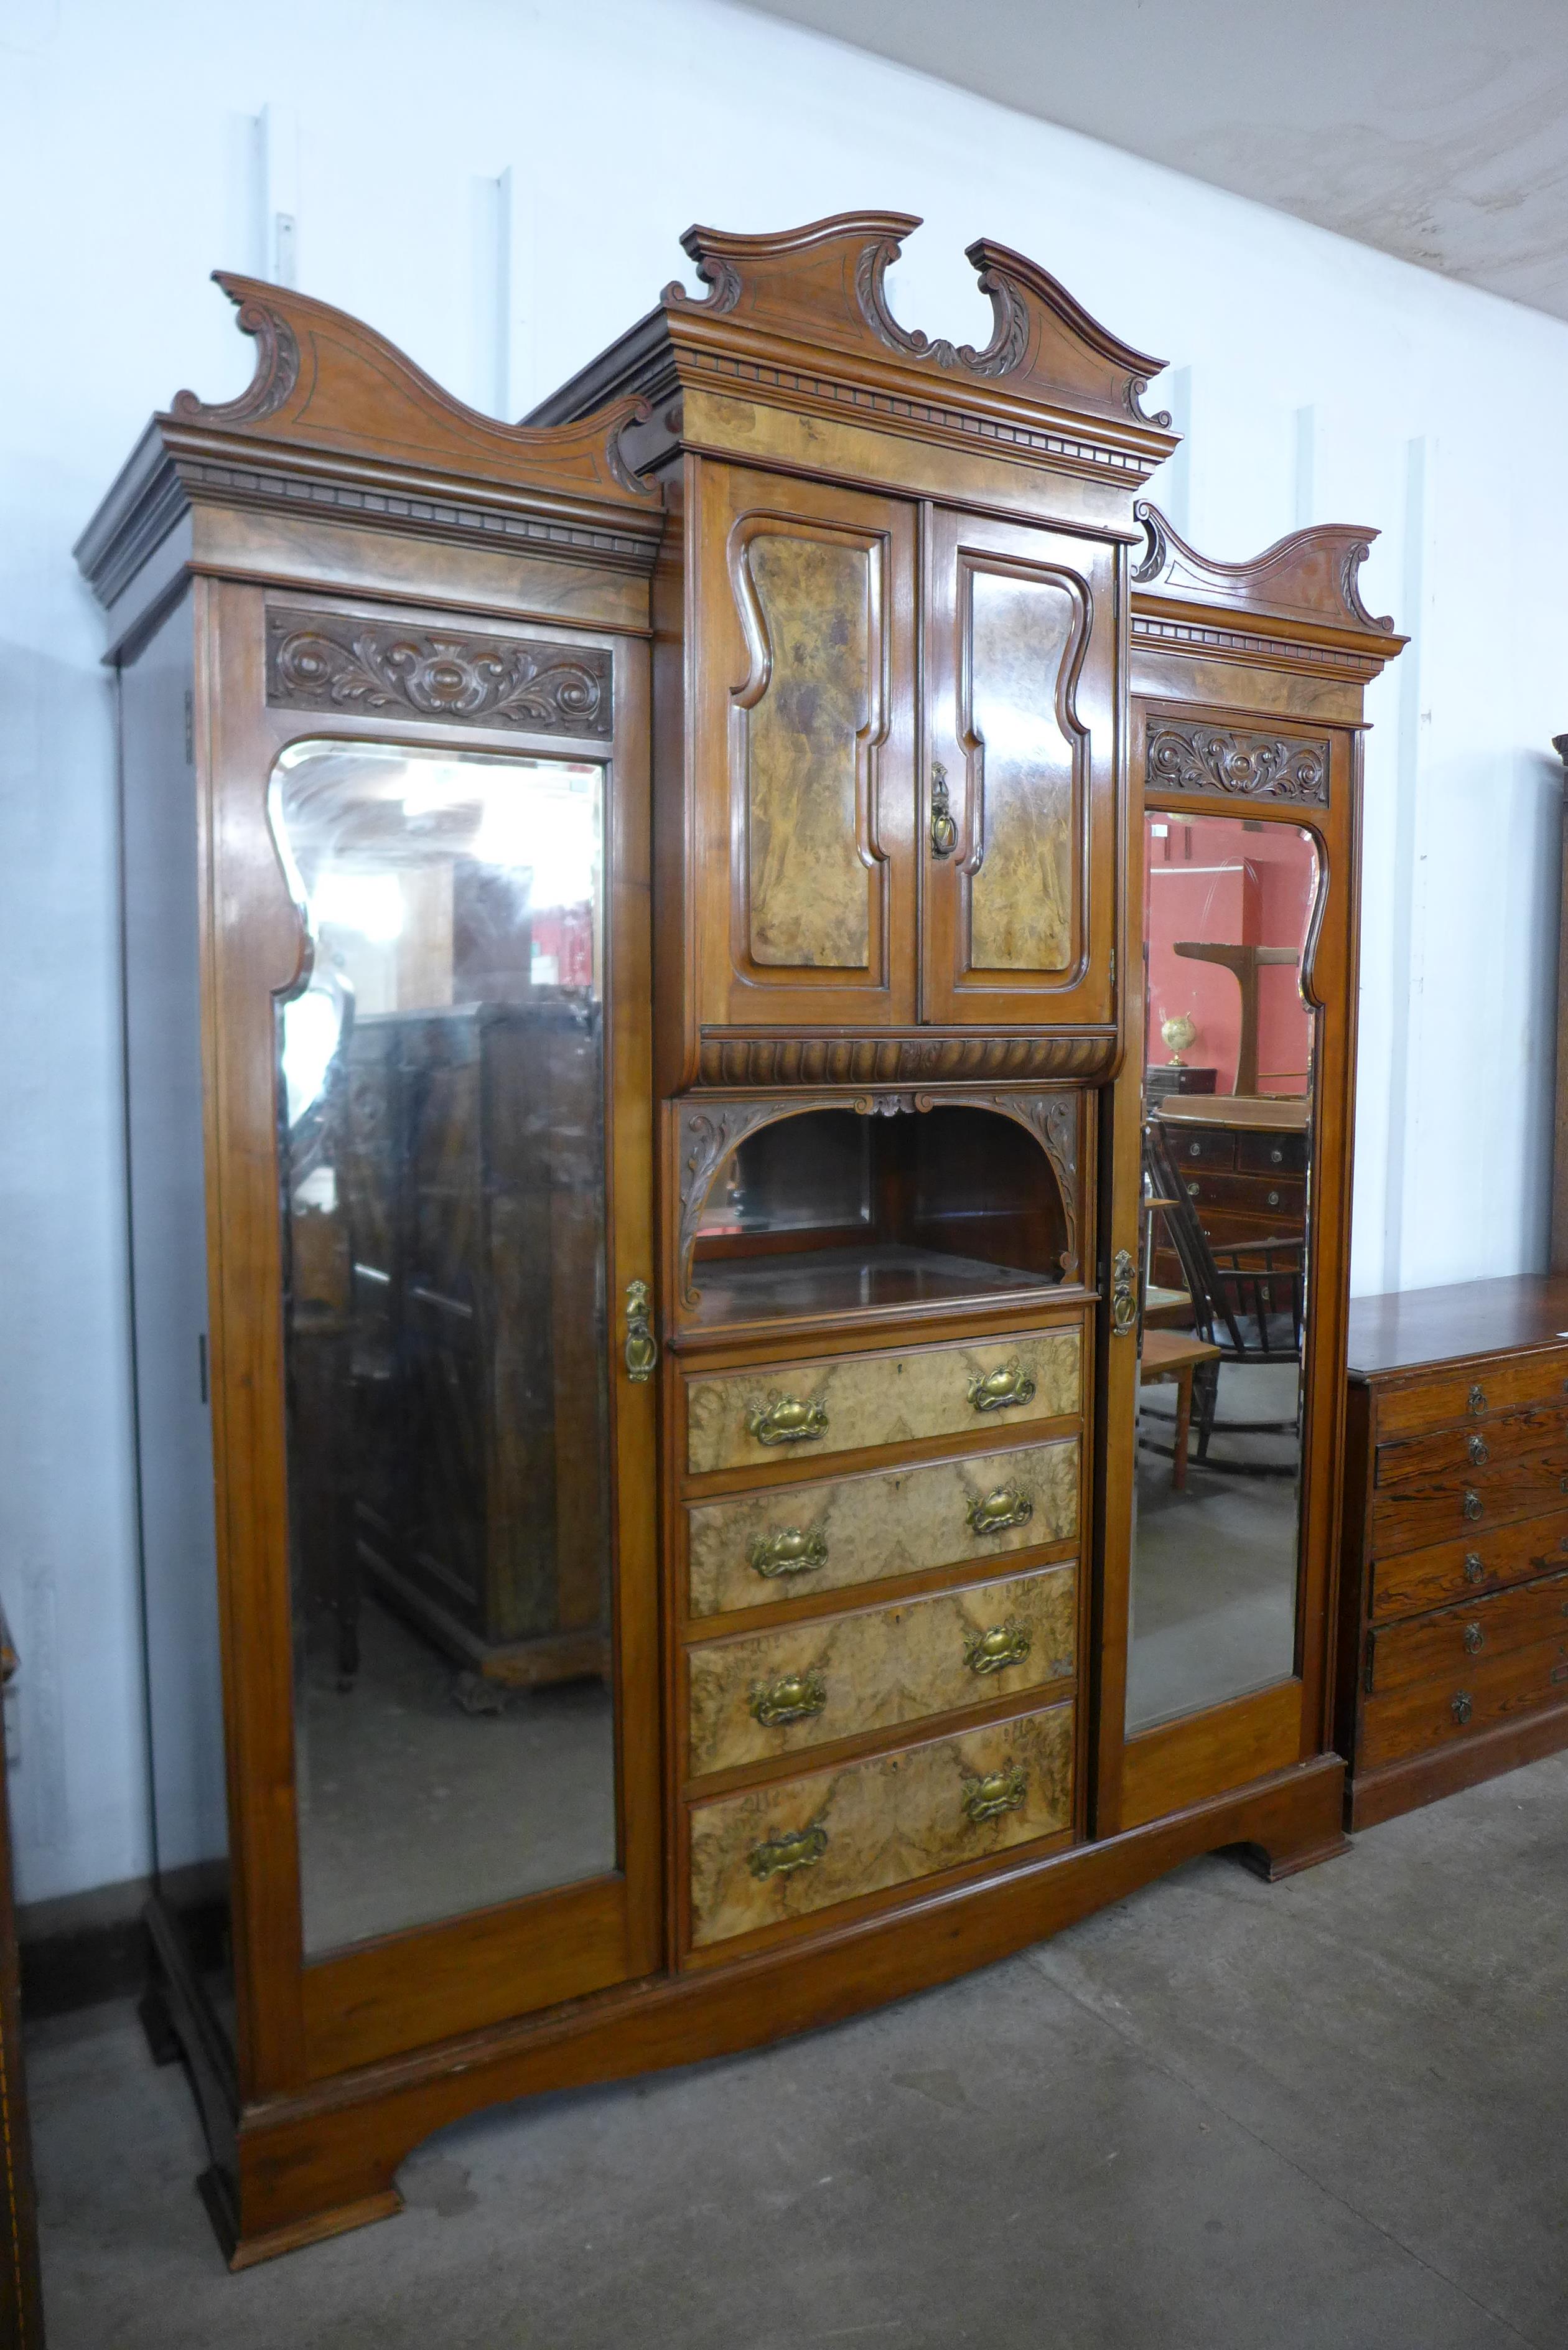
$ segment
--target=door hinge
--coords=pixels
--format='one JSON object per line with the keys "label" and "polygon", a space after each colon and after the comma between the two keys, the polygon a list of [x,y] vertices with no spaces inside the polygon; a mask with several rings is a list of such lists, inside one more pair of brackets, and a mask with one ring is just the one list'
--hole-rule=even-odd
{"label": "door hinge", "polygon": [[1109,983],[1112,990],[1116,988],[1117,965],[1116,950],[1113,947],[1110,953],[1109,962]]}

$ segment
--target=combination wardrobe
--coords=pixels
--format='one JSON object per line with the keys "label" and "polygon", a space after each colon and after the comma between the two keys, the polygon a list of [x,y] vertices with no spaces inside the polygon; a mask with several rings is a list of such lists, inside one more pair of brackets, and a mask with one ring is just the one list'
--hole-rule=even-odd
{"label": "combination wardrobe", "polygon": [[[1276,1876],[1342,1847],[1330,1632],[1340,1494],[1364,688],[1403,641],[1356,593],[1369,532],[1315,527],[1238,565],[1201,557],[1139,494],[1177,438],[1140,398],[1162,363],[1120,342],[1037,265],[982,239],[969,250],[995,324],[981,348],[908,330],[885,283],[912,219],[866,213],[768,237],[689,232],[694,274],[519,426],[464,409],[364,325],[289,289],[223,276],[258,358],[250,388],[222,407],[183,391],[147,431],[77,550],[108,618],[121,738],[127,1066],[140,1516],[157,1844],[150,2037],[190,2069],[212,2150],[205,2200],[235,2266],[394,2211],[398,2164],[424,2136],[483,2104],[738,2050],[946,1980],[1026,1944],[1197,1853],[1233,1846]],[[1163,1027],[1197,1034],[1206,1094],[1170,1076]]]}

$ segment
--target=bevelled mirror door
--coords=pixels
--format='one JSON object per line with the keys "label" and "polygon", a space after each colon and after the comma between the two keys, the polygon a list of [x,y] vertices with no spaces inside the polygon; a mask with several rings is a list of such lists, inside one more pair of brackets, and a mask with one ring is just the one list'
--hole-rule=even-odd
{"label": "bevelled mirror door", "polygon": [[1312,1102],[1316,1018],[1303,988],[1323,890],[1322,861],[1312,834],[1294,824],[1234,816],[1152,814],[1145,819],[1146,1066],[1143,1102],[1143,1206],[1126,1728],[1131,1735],[1285,1680],[1296,1670],[1306,1315],[1312,1230]]}
{"label": "bevelled mirror door", "polygon": [[317,740],[283,753],[270,789],[273,830],[310,937],[305,971],[276,1018],[297,1808],[304,1948],[307,1957],[613,1872],[618,1866],[606,1269],[603,772],[597,764]]}

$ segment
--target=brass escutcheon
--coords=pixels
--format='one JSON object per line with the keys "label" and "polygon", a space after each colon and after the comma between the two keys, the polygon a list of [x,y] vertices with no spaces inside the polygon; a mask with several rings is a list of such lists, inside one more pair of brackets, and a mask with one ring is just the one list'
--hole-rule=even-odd
{"label": "brass escutcheon", "polygon": [[1025,1767],[1016,1762],[981,1777],[963,1781],[962,1808],[971,1824],[979,1825],[1022,1807],[1026,1799],[1028,1781]]}
{"label": "brass escutcheon", "polygon": [[775,1835],[753,1847],[748,1856],[748,1866],[754,1878],[761,1882],[818,1864],[828,1847],[827,1831],[818,1824],[802,1829]]}
{"label": "brass escutcheon", "polygon": [[1461,1690],[1455,1695],[1451,1700],[1450,1710],[1456,1722],[1462,1726],[1469,1720],[1473,1710],[1471,1698],[1469,1693]]}
{"label": "brass escutcheon", "polygon": [[957,827],[950,812],[950,801],[945,766],[933,761],[932,771],[929,835],[932,856],[940,861],[951,855],[957,844]]}
{"label": "brass escutcheon", "polygon": [[1009,1618],[1006,1622],[981,1631],[967,1631],[964,1641],[964,1663],[977,1676],[987,1676],[1025,1660],[1031,1651],[1032,1637],[1028,1628]]}
{"label": "brass escutcheon", "polygon": [[766,1399],[753,1399],[748,1408],[745,1424],[748,1433],[763,1446],[815,1440],[825,1434],[827,1425],[826,1407],[819,1400],[806,1402],[793,1397],[775,1394]]}
{"label": "brass escutcheon", "polygon": [[1471,1433],[1468,1440],[1468,1458],[1473,1465],[1484,1465],[1490,1459],[1490,1452],[1483,1438],[1478,1433]]}
{"label": "brass escutcheon", "polygon": [[971,1503],[967,1513],[968,1524],[976,1535],[993,1535],[1028,1523],[1033,1514],[1033,1500],[1016,1488],[1002,1487]]}
{"label": "brass escutcheon", "polygon": [[748,1552],[749,1565],[760,1575],[769,1579],[815,1571],[826,1563],[829,1550],[819,1530],[788,1527],[753,1540]]}
{"label": "brass escutcheon", "polygon": [[1023,1370],[1015,1356],[1003,1366],[971,1379],[967,1391],[968,1402],[976,1412],[989,1412],[1027,1404],[1036,1394],[1036,1382]]}
{"label": "brass escutcheon", "polygon": [[658,1359],[658,1347],[650,1327],[650,1291],[648,1283],[635,1279],[628,1284],[626,1292],[626,1335],[624,1358],[628,1379],[642,1384],[650,1378]]}
{"label": "brass escutcheon", "polygon": [[755,1720],[764,1727],[778,1727],[821,1713],[828,1701],[826,1679],[818,1669],[811,1668],[805,1671],[784,1674],[770,1683],[753,1689],[749,1708]]}
{"label": "brass escutcheon", "polygon": [[1129,1335],[1136,1327],[1137,1317],[1137,1269],[1131,1253],[1124,1248],[1116,1253],[1112,1268],[1111,1314],[1113,1333],[1117,1336]]}

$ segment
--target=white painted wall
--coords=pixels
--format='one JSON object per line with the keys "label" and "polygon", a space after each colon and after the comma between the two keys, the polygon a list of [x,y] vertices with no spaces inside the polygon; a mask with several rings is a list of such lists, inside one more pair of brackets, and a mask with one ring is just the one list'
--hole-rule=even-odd
{"label": "white painted wall", "polygon": [[1363,584],[1418,640],[1372,697],[1355,1284],[1364,1292],[1540,1267],[1544,1253],[1561,784],[1548,738],[1568,723],[1568,486],[1557,456],[1568,328],[782,24],[708,0],[276,0],[263,13],[193,0],[0,0],[0,148],[7,353],[0,379],[0,1588],[26,1657],[15,1800],[24,1899],[133,1875],[144,1865],[143,1765],[130,1519],[109,712],[97,612],[73,569],[69,546],[151,410],[186,383],[217,400],[249,379],[250,351],[205,274],[215,265],[276,271],[373,322],[456,391],[514,415],[654,301],[690,221],[764,230],[866,204],[925,214],[892,289],[907,324],[983,342],[990,318],[961,252],[981,232],[1037,256],[1119,335],[1172,358],[1191,442],[1165,496],[1206,551],[1247,556],[1302,519],[1362,520],[1385,531]]}

